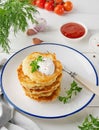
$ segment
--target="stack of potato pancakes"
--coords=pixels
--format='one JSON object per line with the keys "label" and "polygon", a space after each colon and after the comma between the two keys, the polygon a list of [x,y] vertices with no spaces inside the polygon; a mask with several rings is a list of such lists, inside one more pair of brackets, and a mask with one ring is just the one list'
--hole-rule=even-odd
{"label": "stack of potato pancakes", "polygon": [[[20,83],[24,90],[26,95],[29,97],[38,101],[45,101],[45,102],[54,100],[55,99],[59,96],[61,83],[62,75],[62,65],[60,61],[56,59],[56,57],[55,53],[50,53],[34,52],[25,57],[25,59],[23,59],[22,63],[18,66],[17,70],[18,76],[18,80],[19,78]],[[51,59],[53,63],[55,68],[53,73],[51,74],[47,74],[46,76],[46,74],[39,71],[39,69],[37,69],[34,71],[33,72],[31,64],[34,60],[35,61],[39,58],[37,57],[42,57],[43,59],[45,58],[49,58]]]}

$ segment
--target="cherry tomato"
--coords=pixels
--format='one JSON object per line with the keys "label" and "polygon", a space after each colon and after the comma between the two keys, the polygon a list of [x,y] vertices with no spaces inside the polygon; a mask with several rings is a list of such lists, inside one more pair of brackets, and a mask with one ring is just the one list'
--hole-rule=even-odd
{"label": "cherry tomato", "polygon": [[45,2],[47,1],[43,0],[36,0],[36,6],[40,8],[44,8]]}
{"label": "cherry tomato", "polygon": [[73,9],[73,5],[71,1],[66,1],[65,3],[64,1],[63,7],[64,5],[64,10],[67,11],[71,11]]}
{"label": "cherry tomato", "polygon": [[52,1],[47,1],[46,3],[45,1],[45,5],[44,8],[49,11],[53,11],[54,9],[54,2]]}
{"label": "cherry tomato", "polygon": [[54,0],[56,4],[57,3],[63,3],[63,0]]}
{"label": "cherry tomato", "polygon": [[59,15],[63,15],[64,13],[64,6],[59,4],[54,8],[54,12]]}

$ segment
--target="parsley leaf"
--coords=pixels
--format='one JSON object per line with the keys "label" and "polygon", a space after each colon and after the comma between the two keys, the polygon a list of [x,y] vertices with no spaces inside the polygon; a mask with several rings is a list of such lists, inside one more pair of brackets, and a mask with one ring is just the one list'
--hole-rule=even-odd
{"label": "parsley leaf", "polygon": [[42,56],[38,56],[38,58],[30,63],[30,65],[32,68],[31,72],[33,73],[34,72],[37,70],[38,70],[39,67],[38,62],[42,61],[42,59],[43,61]]}
{"label": "parsley leaf", "polygon": [[99,130],[99,118],[97,118],[93,117],[91,114],[87,117],[86,117],[81,126],[79,126],[77,127],[81,130]]}
{"label": "parsley leaf", "polygon": [[78,95],[76,94],[82,90],[82,88],[78,86],[78,85],[74,80],[71,84],[71,85],[70,89],[66,91],[66,95],[64,96],[59,96],[59,100],[65,104],[66,103],[71,99],[73,94]]}
{"label": "parsley leaf", "polygon": [[28,26],[28,20],[29,20],[33,23],[37,23],[35,16],[36,13],[38,12],[34,6],[30,4],[30,1],[32,0],[6,0],[6,1],[2,3],[0,1],[0,45],[3,49],[4,51],[9,52],[10,46],[9,47],[9,42],[10,42],[8,38],[10,32],[10,28],[12,27],[14,31],[14,33],[16,33],[20,30],[24,32],[25,31],[27,26]]}

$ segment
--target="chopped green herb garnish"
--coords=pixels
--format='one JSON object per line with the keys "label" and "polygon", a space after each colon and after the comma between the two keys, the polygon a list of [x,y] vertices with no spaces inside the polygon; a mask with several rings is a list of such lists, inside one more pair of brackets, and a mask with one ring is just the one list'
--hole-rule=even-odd
{"label": "chopped green herb garnish", "polygon": [[39,62],[43,60],[42,56],[38,56],[38,58],[30,63],[30,65],[32,68],[31,72],[33,73],[34,72],[37,70],[38,70],[39,67],[38,62]]}
{"label": "chopped green herb garnish", "polygon": [[37,61],[37,62],[42,61],[43,61],[43,60],[42,56],[38,56]]}
{"label": "chopped green herb garnish", "polygon": [[90,114],[88,117],[87,116],[81,126],[79,126],[77,127],[81,130],[99,130],[99,118],[96,118],[94,117]]}
{"label": "chopped green herb garnish", "polygon": [[70,89],[66,91],[66,95],[64,96],[59,96],[59,100],[65,104],[66,103],[71,99],[73,94],[78,95],[76,94],[82,90],[82,88],[78,86],[78,85],[74,80],[71,84],[71,85]]}

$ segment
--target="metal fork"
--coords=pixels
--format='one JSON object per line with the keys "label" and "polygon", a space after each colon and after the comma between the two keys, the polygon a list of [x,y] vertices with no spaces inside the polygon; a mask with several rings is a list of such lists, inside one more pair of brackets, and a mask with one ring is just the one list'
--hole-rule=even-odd
{"label": "metal fork", "polygon": [[99,86],[97,86],[89,81],[87,80],[83,77],[75,72],[73,72],[67,68],[65,67],[64,66],[63,71],[67,73],[74,79],[85,87],[98,96],[99,96]]}

